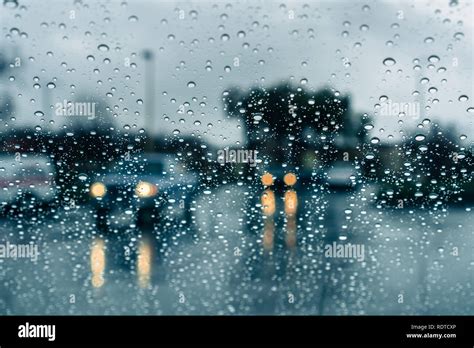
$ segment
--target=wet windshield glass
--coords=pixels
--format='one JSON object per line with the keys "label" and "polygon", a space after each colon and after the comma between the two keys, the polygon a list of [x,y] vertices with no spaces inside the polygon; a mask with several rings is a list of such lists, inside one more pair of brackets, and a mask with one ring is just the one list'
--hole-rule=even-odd
{"label": "wet windshield glass", "polygon": [[1,214],[0,245],[30,245],[23,258],[0,253],[0,314],[397,314],[474,314],[473,154],[474,116],[473,97],[473,1],[452,0],[390,1],[130,1],[2,0],[0,7],[0,202]]}

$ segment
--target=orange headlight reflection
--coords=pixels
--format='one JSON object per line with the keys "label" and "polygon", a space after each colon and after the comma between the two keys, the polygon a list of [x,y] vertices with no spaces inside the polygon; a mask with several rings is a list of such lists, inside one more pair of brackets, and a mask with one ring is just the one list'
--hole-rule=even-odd
{"label": "orange headlight reflection", "polygon": [[93,287],[100,288],[104,283],[105,259],[105,247],[103,239],[94,239],[91,247],[90,260],[92,276],[92,280],[91,280]]}
{"label": "orange headlight reflection", "polygon": [[286,234],[285,238],[286,244],[288,248],[293,249],[296,245],[296,233],[297,227],[296,222],[296,218],[293,214],[293,216],[289,216],[288,219],[286,229]]}
{"label": "orange headlight reflection", "polygon": [[296,214],[297,210],[298,201],[296,192],[293,190],[288,190],[285,194],[284,198],[285,208],[285,213],[288,215],[292,215]]}
{"label": "orange headlight reflection", "polygon": [[152,249],[150,243],[146,239],[140,243],[138,252],[137,267],[138,283],[141,288],[145,288],[149,286],[151,274],[152,256]]}
{"label": "orange headlight reflection", "polygon": [[274,239],[274,234],[275,224],[272,218],[265,220],[264,227],[264,231],[262,241],[264,249],[268,251],[273,249]]}
{"label": "orange headlight reflection", "polygon": [[263,213],[264,215],[269,216],[273,215],[275,212],[275,196],[272,190],[265,190],[262,195],[261,197],[261,201]]}

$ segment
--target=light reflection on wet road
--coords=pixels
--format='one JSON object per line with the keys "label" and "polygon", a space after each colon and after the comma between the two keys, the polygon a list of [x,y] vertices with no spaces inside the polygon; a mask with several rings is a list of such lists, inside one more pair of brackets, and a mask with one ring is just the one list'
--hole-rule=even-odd
{"label": "light reflection on wet road", "polygon": [[[445,211],[380,209],[369,203],[370,189],[348,193],[306,193],[301,190],[255,192],[242,187],[228,185],[214,190],[211,195],[199,195],[194,207],[194,229],[178,231],[170,224],[161,226],[157,235],[134,234],[99,236],[94,233],[93,221],[85,208],[59,212],[57,217],[36,223],[2,222],[2,239],[12,243],[21,241],[19,231],[25,231],[25,238],[36,238],[40,253],[39,261],[0,259],[0,312],[4,314],[319,314],[474,314],[472,291],[474,283],[473,216],[461,208],[449,208]],[[365,248],[364,260],[325,257],[324,247],[332,242],[362,244]]]}

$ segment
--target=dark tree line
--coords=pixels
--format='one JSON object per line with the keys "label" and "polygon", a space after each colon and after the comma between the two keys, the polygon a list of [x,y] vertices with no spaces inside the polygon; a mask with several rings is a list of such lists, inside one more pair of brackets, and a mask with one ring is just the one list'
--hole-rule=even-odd
{"label": "dark tree line", "polygon": [[347,151],[355,156],[359,149],[359,145],[365,141],[367,134],[364,125],[370,121],[368,117],[352,113],[350,96],[341,95],[327,88],[316,91],[312,91],[302,87],[297,87],[287,83],[282,83],[268,88],[258,87],[245,90],[238,88],[232,88],[224,93],[224,107],[229,116],[243,119],[244,132],[248,138],[247,148],[256,149],[267,156],[270,162],[277,163],[290,163],[294,165],[300,165],[303,160],[302,155],[307,150],[317,151],[318,160],[326,163],[341,159],[342,153]]}

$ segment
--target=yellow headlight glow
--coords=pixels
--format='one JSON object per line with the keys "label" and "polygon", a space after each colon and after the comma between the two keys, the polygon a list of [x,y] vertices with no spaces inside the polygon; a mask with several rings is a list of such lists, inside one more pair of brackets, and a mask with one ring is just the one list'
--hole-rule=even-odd
{"label": "yellow headlight glow", "polygon": [[107,191],[106,187],[103,183],[99,182],[94,182],[90,187],[90,193],[93,197],[97,197],[96,198],[105,196],[105,195]]}
{"label": "yellow headlight glow", "polygon": [[273,178],[272,174],[268,173],[263,174],[261,178],[261,181],[264,186],[269,186],[273,185]]}
{"label": "yellow headlight glow", "polygon": [[297,178],[295,174],[293,173],[287,173],[284,177],[284,182],[286,185],[291,186],[295,185],[297,181]]}

